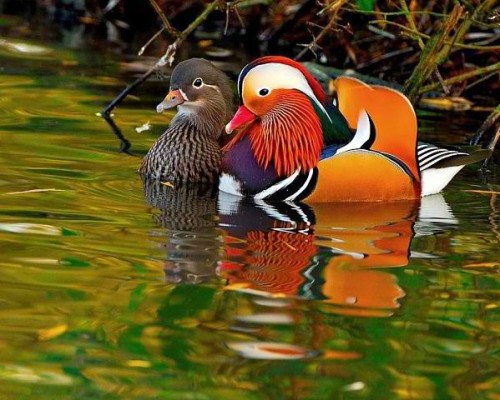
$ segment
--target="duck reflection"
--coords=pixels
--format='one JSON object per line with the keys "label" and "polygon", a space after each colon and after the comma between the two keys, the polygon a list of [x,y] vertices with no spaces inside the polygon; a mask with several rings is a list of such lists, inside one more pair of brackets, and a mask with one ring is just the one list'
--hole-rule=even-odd
{"label": "duck reflection", "polygon": [[205,282],[214,277],[220,253],[220,231],[217,226],[216,209],[216,193],[212,186],[182,186],[173,188],[165,185],[157,180],[150,180],[144,177],[143,185],[146,201],[158,211],[153,214],[153,218],[158,227],[166,229],[167,239],[165,246],[166,254],[164,265],[165,276],[167,281],[173,283],[198,283]]}
{"label": "duck reflection", "polygon": [[[195,186],[172,188],[157,181],[143,180],[147,202],[159,211],[152,216],[158,226],[167,230],[166,253],[164,268],[167,281],[173,283],[203,283],[218,276],[226,280],[228,287],[268,297],[294,297],[321,300],[330,305],[335,313],[363,316],[391,316],[406,293],[399,285],[395,274],[385,269],[405,266],[409,263],[411,242],[417,228],[417,236],[431,234],[457,223],[442,196],[432,196],[419,201],[405,201],[385,203],[347,203],[310,205],[290,202],[268,203],[261,201],[246,201],[223,193],[217,194],[213,187]],[[416,258],[428,256],[424,253],[415,253]]]}
{"label": "duck reflection", "polygon": [[[267,204],[263,202],[251,203],[242,202],[232,196],[220,194],[219,210],[222,227],[226,234],[224,238],[225,256],[219,271],[233,287],[252,293],[276,296],[297,296],[302,298],[319,299],[331,305],[335,313],[363,316],[390,316],[399,306],[400,299],[405,295],[394,274],[383,269],[406,266],[409,262],[411,242],[419,211],[424,214],[418,225],[423,234],[437,231],[436,220],[431,217],[434,209],[443,211],[446,204],[441,196],[423,199],[423,205],[418,201],[406,201],[386,203],[349,203],[308,205],[293,203]],[[446,212],[440,222],[453,220]]]}

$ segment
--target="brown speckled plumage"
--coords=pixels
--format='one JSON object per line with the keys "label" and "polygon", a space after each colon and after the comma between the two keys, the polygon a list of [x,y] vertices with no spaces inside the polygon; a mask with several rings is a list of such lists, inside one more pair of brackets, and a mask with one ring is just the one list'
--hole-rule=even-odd
{"label": "brown speckled plumage", "polygon": [[[222,153],[218,140],[226,124],[231,117],[232,107],[232,94],[227,76],[217,69],[208,61],[201,59],[191,59],[181,63],[173,70],[170,91],[179,90],[186,99],[178,106],[178,112],[172,121],[170,126],[153,145],[143,160],[139,172],[144,176],[155,179],[160,179],[175,184],[198,183],[211,183],[217,180],[222,159]],[[203,85],[199,88],[193,87],[193,81],[202,77]]]}

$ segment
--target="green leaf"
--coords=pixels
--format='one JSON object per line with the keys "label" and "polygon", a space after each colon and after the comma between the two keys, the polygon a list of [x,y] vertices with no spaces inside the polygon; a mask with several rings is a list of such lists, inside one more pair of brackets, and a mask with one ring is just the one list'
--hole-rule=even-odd
{"label": "green leaf", "polygon": [[373,11],[376,0],[356,0],[356,3],[359,9],[363,11]]}

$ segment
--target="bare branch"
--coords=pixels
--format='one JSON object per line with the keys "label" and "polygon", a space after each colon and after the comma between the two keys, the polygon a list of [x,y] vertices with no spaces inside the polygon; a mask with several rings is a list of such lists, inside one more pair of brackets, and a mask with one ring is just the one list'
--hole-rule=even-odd
{"label": "bare branch", "polygon": [[171,34],[172,36],[177,37],[179,36],[180,32],[177,30],[172,26],[163,12],[156,2],[155,0],[149,0],[150,3],[153,8],[161,20],[165,30]]}
{"label": "bare branch", "polygon": [[295,57],[295,60],[298,60],[304,56],[308,51],[312,51],[316,56],[314,49],[320,48],[318,44],[323,38],[335,25],[338,19],[339,12],[343,5],[350,0],[334,0],[325,8],[321,12],[328,10],[332,12],[330,19],[328,23],[316,37],[313,36],[313,40]]}

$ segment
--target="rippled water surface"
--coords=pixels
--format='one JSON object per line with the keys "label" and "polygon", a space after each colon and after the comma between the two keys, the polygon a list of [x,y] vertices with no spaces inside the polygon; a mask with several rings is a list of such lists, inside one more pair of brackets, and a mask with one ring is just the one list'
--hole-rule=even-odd
{"label": "rippled water surface", "polygon": [[[165,84],[152,83],[117,110],[115,120],[132,144],[133,156],[118,152],[119,144],[108,125],[95,115],[127,82],[118,78],[117,64],[92,53],[70,51],[52,47],[0,46],[0,265],[0,399],[482,399],[498,399],[498,271],[500,226],[497,197],[500,187],[492,174],[485,182],[472,167],[465,170],[442,195],[428,198],[421,204],[403,203],[375,205],[240,205],[231,198],[178,192],[143,184],[135,172],[141,156],[168,122],[168,116],[155,115],[154,106],[165,93]],[[464,141],[484,116],[422,114],[424,136],[443,143]],[[138,134],[134,128],[150,121],[153,130]]]}

